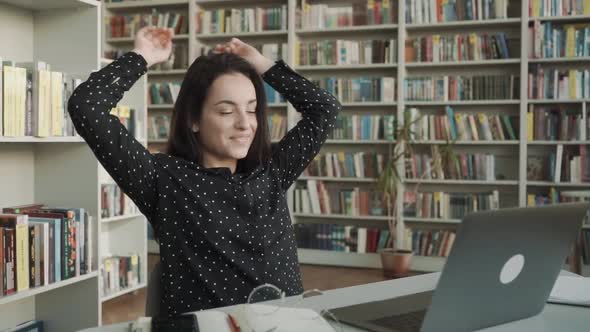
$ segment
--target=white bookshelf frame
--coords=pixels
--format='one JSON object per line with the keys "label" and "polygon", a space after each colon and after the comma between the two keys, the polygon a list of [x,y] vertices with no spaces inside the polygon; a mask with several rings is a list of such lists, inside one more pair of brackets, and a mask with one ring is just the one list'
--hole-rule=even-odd
{"label": "white bookshelf frame", "polygon": [[[92,218],[92,246],[91,272],[52,284],[33,288],[0,298],[0,331],[18,324],[31,319],[43,320],[45,331],[68,332],[99,325],[101,314],[99,295],[98,261],[100,224],[98,216],[100,208],[98,162],[89,148],[80,137],[0,137],[0,182],[2,186],[0,193],[0,207],[26,204],[35,202],[53,206],[83,207]],[[98,69],[100,64],[100,18],[101,2],[92,0],[33,0],[29,1],[1,0],[0,5],[0,35],[5,42],[0,52],[0,57],[18,62],[44,61],[51,65],[52,70],[83,77]],[[75,316],[63,307],[77,308]],[[73,45],[77,45],[75,52],[67,52]]]}

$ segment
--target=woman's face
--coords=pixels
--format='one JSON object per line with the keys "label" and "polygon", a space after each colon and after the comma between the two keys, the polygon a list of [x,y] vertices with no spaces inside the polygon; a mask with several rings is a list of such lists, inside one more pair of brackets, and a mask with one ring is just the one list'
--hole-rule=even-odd
{"label": "woman's face", "polygon": [[250,79],[241,73],[232,73],[219,76],[213,83],[204,102],[200,120],[193,126],[193,130],[197,130],[203,151],[203,163],[205,167],[234,167],[237,160],[245,158],[253,140],[257,129],[256,107],[257,103],[255,89]]}

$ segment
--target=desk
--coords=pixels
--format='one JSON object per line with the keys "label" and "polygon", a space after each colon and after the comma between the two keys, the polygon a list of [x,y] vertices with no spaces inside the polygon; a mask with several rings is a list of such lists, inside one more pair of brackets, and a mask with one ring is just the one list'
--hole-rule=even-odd
{"label": "desk", "polygon": [[[441,273],[431,273],[423,275],[356,286],[326,291],[323,296],[316,296],[305,299],[305,307],[317,310],[334,308],[379,300],[383,300],[433,289]],[[539,332],[548,331],[571,332],[585,332],[590,331],[590,308],[570,306],[547,304],[541,314],[534,317],[482,330],[486,332],[515,332],[532,331]],[[122,323],[113,325],[83,330],[83,332],[126,332],[128,323]],[[345,326],[344,332],[361,332],[366,330]],[[213,309],[221,311],[232,312],[233,306]],[[569,276],[569,272],[563,271],[562,274]]]}

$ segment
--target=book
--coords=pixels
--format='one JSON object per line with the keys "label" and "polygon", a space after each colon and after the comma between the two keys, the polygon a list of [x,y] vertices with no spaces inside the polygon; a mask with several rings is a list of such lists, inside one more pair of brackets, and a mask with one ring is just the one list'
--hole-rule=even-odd
{"label": "book", "polygon": [[14,229],[14,240],[11,254],[12,258],[14,274],[16,285],[15,291],[23,291],[29,288],[29,258],[28,220],[28,216],[24,215],[2,213],[0,216],[0,226],[6,229]]}

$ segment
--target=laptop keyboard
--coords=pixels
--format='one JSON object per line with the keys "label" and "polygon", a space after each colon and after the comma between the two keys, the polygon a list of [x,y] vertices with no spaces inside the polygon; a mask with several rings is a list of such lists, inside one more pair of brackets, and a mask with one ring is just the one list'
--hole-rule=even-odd
{"label": "laptop keyboard", "polygon": [[419,332],[422,323],[426,314],[426,310],[418,311],[400,314],[398,315],[385,317],[370,321],[369,322],[373,324],[397,331],[404,332]]}

